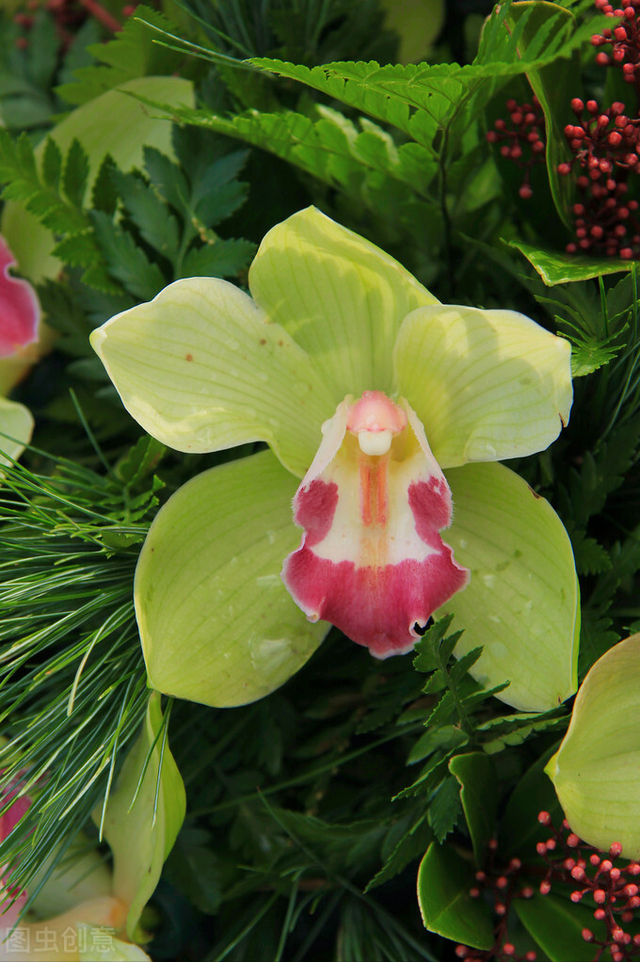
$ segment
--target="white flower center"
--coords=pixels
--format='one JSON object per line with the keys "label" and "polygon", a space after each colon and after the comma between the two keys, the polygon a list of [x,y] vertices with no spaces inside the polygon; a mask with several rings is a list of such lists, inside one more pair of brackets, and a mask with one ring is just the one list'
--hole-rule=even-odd
{"label": "white flower center", "polygon": [[390,450],[393,434],[392,430],[372,431],[368,431],[364,430],[359,432],[357,436],[360,449],[365,455],[376,456],[380,456],[385,454]]}

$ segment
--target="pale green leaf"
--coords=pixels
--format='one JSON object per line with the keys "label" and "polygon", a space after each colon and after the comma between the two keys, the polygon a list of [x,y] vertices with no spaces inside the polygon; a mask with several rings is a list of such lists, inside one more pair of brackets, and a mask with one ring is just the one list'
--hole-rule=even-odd
{"label": "pale green leaf", "polygon": [[500,464],[470,464],[446,472],[454,503],[454,520],[450,530],[443,533],[444,540],[454,548],[457,562],[469,568],[471,576],[468,586],[456,595],[440,610],[439,615],[454,614],[454,627],[465,630],[454,651],[458,658],[481,644],[483,653],[469,672],[486,688],[509,680],[510,686],[496,696],[521,711],[544,711],[555,707],[575,692],[578,626],[578,587],[570,541],[562,523],[547,501],[535,493],[519,476]]}
{"label": "pale green leaf", "polygon": [[[105,813],[103,832],[113,854],[113,893],[129,908],[126,923],[127,934],[131,939],[138,924],[142,910],[153,893],[160,878],[163,864],[174,843],[185,816],[186,798],[183,782],[167,743],[158,693],[153,691],[150,698],[142,733],[128,755],[118,778],[115,790],[111,792]],[[100,809],[94,811],[94,821],[100,823]]]}
{"label": "pale green leaf", "polygon": [[331,220],[315,208],[311,207],[297,213],[272,229],[265,237],[250,270],[249,284],[256,301],[266,310],[271,320],[279,322],[311,356],[332,386],[336,404],[348,394],[358,395],[373,388],[389,392],[392,385],[392,349],[403,318],[416,307],[437,303],[436,299],[396,261],[368,241]]}
{"label": "pale green leaf", "polygon": [[160,292],[155,299],[117,315],[91,334],[91,343],[104,364],[127,409],[149,434],[171,447],[191,453],[214,451],[256,440],[269,442],[288,469],[303,476],[321,440],[321,424],[335,412],[336,401],[332,400],[306,354],[274,319],[264,313],[248,296],[228,282],[215,278],[202,277],[178,280]]}
{"label": "pale green leaf", "polygon": [[630,859],[640,859],[640,727],[638,723],[638,710],[640,706],[640,635],[636,634],[614,646],[595,663],[588,673],[577,695],[569,728],[560,748],[544,769],[552,780],[562,806],[573,831],[591,845],[607,851],[614,841],[621,843],[623,856]]}
{"label": "pale green leaf", "polygon": [[329,629],[326,623],[310,624],[291,598],[279,576],[284,557],[298,546],[301,532],[293,525],[291,505],[297,482],[268,451],[203,472],[179,489],[160,511],[149,532],[139,560],[135,582],[135,604],[150,683],[163,692],[218,707],[227,707],[253,702],[280,686],[306,662]]}
{"label": "pale green leaf", "polygon": [[435,457],[444,469],[472,461],[491,461],[526,455],[546,448],[557,436],[563,424],[568,421],[572,398],[570,363],[571,350],[568,342],[549,333],[524,315],[508,310],[488,310],[443,305],[420,308],[405,319],[396,342],[394,358],[398,391],[408,400],[422,422]]}

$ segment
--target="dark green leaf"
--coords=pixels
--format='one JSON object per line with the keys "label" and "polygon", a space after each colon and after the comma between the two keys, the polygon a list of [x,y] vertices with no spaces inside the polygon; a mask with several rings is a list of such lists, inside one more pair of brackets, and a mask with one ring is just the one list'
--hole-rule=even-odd
{"label": "dark green leaf", "polygon": [[69,200],[77,207],[81,207],[84,199],[89,173],[89,164],[87,155],[79,140],[74,138],[66,156],[63,177],[63,190]]}
{"label": "dark green leaf", "polygon": [[475,861],[478,867],[483,866],[489,841],[494,837],[497,806],[497,779],[494,764],[483,752],[455,755],[449,762],[449,770],[456,778],[460,784],[460,797],[473,847]]}
{"label": "dark green leaf", "polygon": [[442,843],[455,827],[462,810],[462,807],[458,782],[455,777],[449,776],[444,779],[429,804],[428,819],[437,841]]}
{"label": "dark green leaf", "polygon": [[147,243],[172,261],[176,258],[179,242],[179,231],[176,219],[167,209],[166,205],[154,191],[139,177],[133,174],[125,174],[118,170],[113,170],[112,175],[115,186],[131,218],[139,229],[142,236]]}
{"label": "dark green leaf", "polygon": [[556,743],[541,756],[526,772],[510,796],[501,822],[500,833],[500,850],[506,858],[518,855],[525,862],[536,858],[535,849],[536,843],[549,838],[549,829],[542,826],[537,819],[540,811],[547,811],[556,825],[560,825],[564,816],[551,781],[544,771],[544,767],[557,749],[559,743]]}
{"label": "dark green leaf", "polygon": [[493,933],[489,908],[484,902],[470,897],[469,890],[474,884],[474,874],[472,866],[460,858],[450,846],[438,846],[434,841],[430,846],[420,866],[418,877],[418,899],[424,925],[429,930],[451,940],[483,950],[493,947]]}
{"label": "dark green leaf", "polygon": [[605,941],[605,924],[594,920],[592,912],[586,907],[556,897],[551,894],[544,896],[537,893],[530,899],[514,899],[513,906],[521,921],[551,962],[594,962],[594,947],[582,938],[582,931],[585,927],[592,931],[597,941]]}
{"label": "dark green leaf", "polygon": [[103,159],[97,173],[92,190],[92,208],[102,211],[112,217],[116,210],[118,199],[118,194],[113,182],[112,174],[115,169],[115,164],[112,157],[107,154]]}
{"label": "dark green leaf", "polygon": [[124,285],[126,289],[143,300],[151,300],[165,285],[165,281],[160,270],[156,264],[150,263],[143,251],[136,246],[131,235],[118,228],[107,215],[100,211],[92,211],[90,215],[95,231],[97,242],[104,257],[110,274]]}
{"label": "dark green leaf", "polygon": [[43,153],[42,166],[42,174],[44,182],[49,186],[57,190],[59,186],[62,168],[62,157],[60,149],[55,141],[49,136],[46,141]]}
{"label": "dark green leaf", "polygon": [[197,276],[234,277],[248,266],[256,252],[256,245],[248,241],[236,239],[226,240],[219,239],[212,244],[208,244],[196,249],[190,250],[183,262],[181,272],[182,277]]}

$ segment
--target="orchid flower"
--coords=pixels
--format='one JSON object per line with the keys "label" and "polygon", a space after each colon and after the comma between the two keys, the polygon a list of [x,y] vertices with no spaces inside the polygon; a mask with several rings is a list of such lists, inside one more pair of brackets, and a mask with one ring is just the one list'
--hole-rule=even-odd
{"label": "orchid flower", "polygon": [[464,630],[455,655],[484,646],[473,671],[482,686],[511,682],[499,697],[524,711],[549,709],[576,691],[577,580],[569,539],[554,510],[512,471],[494,462],[543,450],[558,436],[571,408],[570,345],[517,312],[443,305],[392,257],[311,207],[273,228],[264,239],[249,272],[250,295],[216,278],[187,278],[171,284],[152,301],[114,316],[90,338],[129,413],[153,436],[176,450],[197,454],[264,440],[271,449],[206,470],[183,486],[158,513],[141,553],[135,583],[136,610],[150,683],[162,692],[222,707],[250,702],[282,684],[311,656],[333,624],[379,659],[410,650],[431,615],[454,613],[454,626]]}
{"label": "orchid flower", "polygon": [[[16,261],[4,238],[0,237],[0,381],[8,388],[13,385],[12,368],[17,365],[21,371],[30,345],[37,341],[40,318],[40,305],[35,291],[29,282],[12,276],[9,269],[16,265]],[[0,465],[9,463],[20,455],[31,437],[33,426],[33,417],[24,405],[0,397]]]}

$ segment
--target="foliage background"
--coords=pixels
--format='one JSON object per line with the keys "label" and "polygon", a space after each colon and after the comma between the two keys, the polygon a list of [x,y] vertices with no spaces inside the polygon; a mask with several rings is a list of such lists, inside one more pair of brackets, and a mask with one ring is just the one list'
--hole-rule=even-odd
{"label": "foliage background", "polygon": [[[533,203],[518,195],[522,174],[485,140],[508,97],[530,97],[527,77],[544,93],[547,121],[564,116],[566,88],[549,82],[550,71],[572,64],[572,96],[605,91],[587,42],[597,20],[589,2],[557,6],[533,35],[503,28],[510,4],[492,13],[491,2],[421,3],[398,29],[379,0],[180,1],[127,9],[111,0],[92,16],[89,4],[5,4],[0,21],[0,172],[5,204],[22,204],[54,234],[62,270],[37,288],[56,345],[13,391],[38,417],[33,446],[8,474],[0,496],[1,716],[6,741],[0,764],[8,775],[26,770],[31,787],[49,774],[20,830],[3,847],[2,863],[19,859],[15,878],[37,901],[43,858],[62,837],[58,861],[81,827],[101,849],[89,813],[102,804],[142,720],[149,699],[130,596],[138,550],[159,505],[190,476],[246,450],[194,458],[177,454],[143,436],[124,411],[87,341],[93,327],[180,277],[208,273],[243,284],[257,243],[272,225],[310,202],[391,252],[444,302],[516,308],[573,340],[576,401],[570,425],[550,450],[512,465],[556,507],[570,533],[582,582],[581,678],[604,650],[638,627],[640,383],[636,269],[627,264],[571,262],[561,252],[571,235],[553,162],[532,173]],[[257,704],[224,712],[176,701],[165,729],[188,792],[188,817],[145,917],[152,959],[297,961],[453,959],[452,943],[424,930],[415,893],[417,864],[433,838],[469,861],[479,839],[473,808],[461,800],[460,785],[479,784],[486,839],[499,836],[502,851],[527,859],[536,878],[535,812],[558,809],[540,766],[568,724],[568,707],[537,717],[510,714],[465,675],[470,662],[450,662],[454,638],[439,624],[420,642],[418,658],[378,663],[335,631],[302,671],[281,690]],[[194,81],[198,107],[173,111],[173,158],[147,147],[139,170],[122,170],[107,156],[92,186],[81,141],[62,152],[46,135],[63,114],[127,80],[175,72]],[[417,65],[393,66],[413,34],[425,37]],[[519,952],[534,946],[536,927],[510,920]],[[452,760],[464,750],[483,759],[469,772]],[[553,277],[569,278],[548,286],[531,264],[538,256]],[[568,929],[566,952],[577,951],[578,934]]]}

